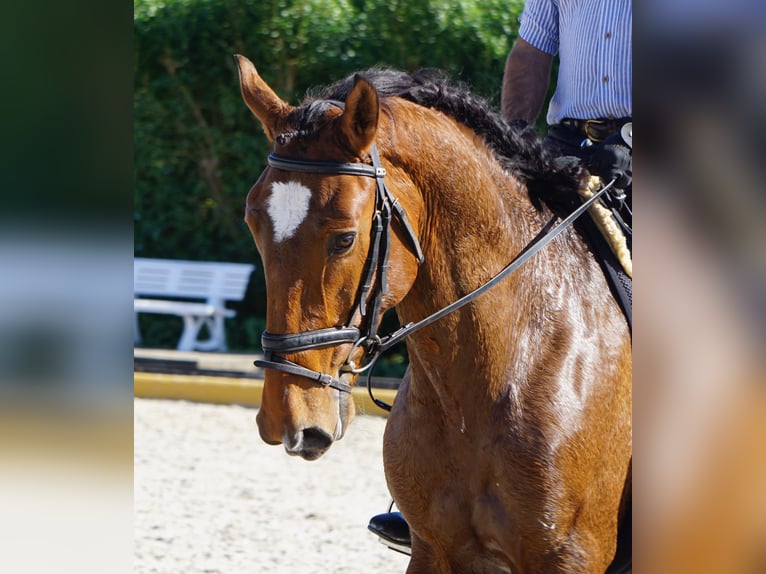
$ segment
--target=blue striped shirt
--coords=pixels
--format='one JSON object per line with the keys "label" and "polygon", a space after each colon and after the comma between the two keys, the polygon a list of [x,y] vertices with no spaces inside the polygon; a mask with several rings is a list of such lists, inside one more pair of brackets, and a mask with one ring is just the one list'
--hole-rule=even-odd
{"label": "blue striped shirt", "polygon": [[559,67],[557,85],[547,113],[547,124],[557,124],[564,118],[587,119],[632,116],[632,0],[528,0],[520,18],[519,36],[533,46],[551,55],[559,54]]}

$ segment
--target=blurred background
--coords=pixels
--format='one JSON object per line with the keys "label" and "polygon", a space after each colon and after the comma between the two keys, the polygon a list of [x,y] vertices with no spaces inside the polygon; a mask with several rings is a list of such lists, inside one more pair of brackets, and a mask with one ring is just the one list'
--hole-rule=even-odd
{"label": "blurred background", "polygon": [[67,3],[33,2],[6,5],[0,24],[0,64],[2,68],[0,152],[0,446],[0,571],[26,573],[60,572],[65,573],[130,572],[132,556],[132,196],[133,192],[132,91],[132,4],[76,0]]}
{"label": "blurred background", "polygon": [[766,125],[766,41],[762,32],[766,15],[763,3],[737,0],[731,3],[679,1],[642,3],[637,12],[634,57],[635,114],[638,127],[634,205],[636,212],[634,330],[634,527],[637,572],[766,572],[766,375],[764,356],[766,337],[766,169],[763,136]]}
{"label": "blurred background", "polygon": [[[263,166],[268,143],[240,99],[232,53],[245,53],[283,98],[297,103],[310,85],[325,84],[372,64],[443,68],[497,105],[504,59],[515,37],[522,2],[478,1],[145,1],[104,3],[78,0],[66,3],[22,3],[7,8],[0,22],[3,127],[0,131],[0,535],[0,572],[129,572],[132,568],[132,257],[137,256],[257,262],[257,255],[241,216],[244,196]],[[763,2],[741,0],[733,2],[654,0],[638,6],[634,49],[637,134],[634,367],[636,564],[640,572],[766,573],[766,386],[764,382],[766,255],[763,133],[766,69]],[[262,328],[264,293],[255,279],[228,336],[232,350],[254,350]],[[149,321],[141,326],[147,344],[171,347],[177,336]]]}

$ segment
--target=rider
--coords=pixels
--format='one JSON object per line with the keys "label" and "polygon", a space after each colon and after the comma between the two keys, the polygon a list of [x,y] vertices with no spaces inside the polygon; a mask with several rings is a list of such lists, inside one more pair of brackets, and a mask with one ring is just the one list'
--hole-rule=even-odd
{"label": "rider", "polygon": [[[534,124],[545,100],[548,90],[554,55],[559,54],[559,65],[556,89],[550,101],[546,119],[549,127],[543,143],[558,156],[574,156],[582,159],[592,174],[598,175],[606,182],[616,179],[615,187],[626,192],[626,206],[620,212],[630,229],[632,186],[632,4],[631,0],[528,0],[520,19],[519,37],[507,58],[501,96],[501,111],[504,118],[518,127]],[[626,239],[631,243],[630,233],[626,233]]]}
{"label": "rider", "polygon": [[[615,188],[626,191],[618,213],[626,223],[626,240],[631,244],[632,150],[632,0],[527,0],[520,19],[519,36],[507,58],[502,86],[501,113],[511,125],[520,128],[534,124],[546,98],[554,56],[559,55],[557,85],[547,111],[548,131],[543,144],[558,156],[574,156],[582,160],[590,172],[606,182],[616,179]],[[410,545],[409,527],[400,513],[390,512],[372,517],[368,529],[395,546],[400,547]]]}

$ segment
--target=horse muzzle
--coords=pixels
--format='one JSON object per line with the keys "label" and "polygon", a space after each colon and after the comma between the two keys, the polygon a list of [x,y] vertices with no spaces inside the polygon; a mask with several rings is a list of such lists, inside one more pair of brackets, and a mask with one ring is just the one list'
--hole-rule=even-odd
{"label": "horse muzzle", "polygon": [[326,431],[318,427],[310,427],[291,434],[285,433],[283,440],[284,447],[287,453],[292,456],[299,456],[305,460],[310,461],[316,460],[324,454],[330,447],[334,441],[333,437]]}
{"label": "horse muzzle", "polygon": [[[263,441],[272,445],[282,444],[289,455],[298,456],[306,460],[315,460],[324,454],[335,441],[343,437],[355,413],[354,403],[351,394],[331,389],[310,386],[306,388],[304,383],[298,384],[288,382],[284,376],[275,373],[274,377],[267,375],[261,406],[256,417],[259,433]],[[346,379],[346,374],[340,377]]]}

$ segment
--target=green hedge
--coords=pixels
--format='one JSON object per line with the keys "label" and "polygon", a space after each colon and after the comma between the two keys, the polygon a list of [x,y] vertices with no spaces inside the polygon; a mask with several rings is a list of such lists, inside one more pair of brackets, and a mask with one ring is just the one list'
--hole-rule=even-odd
{"label": "green hedge", "polygon": [[[410,71],[423,67],[440,67],[498,105],[504,61],[516,35],[522,0],[135,0],[135,13],[135,252],[136,256],[255,262],[259,269],[245,301],[238,305],[239,319],[230,322],[228,334],[231,350],[257,350],[265,312],[265,292],[259,258],[243,219],[244,196],[263,168],[269,145],[261,129],[241,100],[233,54],[242,53],[252,60],[263,77],[281,97],[297,105],[309,87],[330,83],[357,70],[381,63]],[[177,327],[166,325],[173,318],[141,317],[146,345],[173,346]]]}

